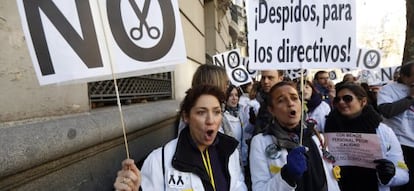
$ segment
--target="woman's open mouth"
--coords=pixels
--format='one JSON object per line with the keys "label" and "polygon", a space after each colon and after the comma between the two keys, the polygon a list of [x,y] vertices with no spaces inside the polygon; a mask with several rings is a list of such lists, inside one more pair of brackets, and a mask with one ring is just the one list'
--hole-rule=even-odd
{"label": "woman's open mouth", "polygon": [[209,130],[205,133],[207,133],[207,136],[212,136],[214,132],[214,130]]}
{"label": "woman's open mouth", "polygon": [[215,135],[214,130],[207,130],[205,133],[205,140],[209,142],[214,140],[215,139]]}
{"label": "woman's open mouth", "polygon": [[296,115],[296,111],[291,111],[290,114],[290,116],[295,116]]}

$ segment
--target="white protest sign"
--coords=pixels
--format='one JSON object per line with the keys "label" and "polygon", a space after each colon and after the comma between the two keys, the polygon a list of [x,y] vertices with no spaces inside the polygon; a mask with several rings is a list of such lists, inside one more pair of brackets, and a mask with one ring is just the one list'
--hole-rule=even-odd
{"label": "white protest sign", "polygon": [[380,68],[379,73],[380,73],[381,81],[383,84],[387,83],[391,81],[393,81],[394,76],[395,72],[399,72],[401,67],[402,66],[394,66],[392,67],[386,67]]}
{"label": "white protest sign", "polygon": [[240,54],[239,49],[236,49],[229,51],[218,54],[213,56],[213,63],[218,66],[225,67],[227,75],[231,83],[236,86],[240,86],[252,82],[252,79],[244,66],[242,62],[242,58]]}
{"label": "white protest sign", "polygon": [[329,152],[334,156],[336,161],[334,165],[345,166],[357,166],[369,168],[375,168],[374,160],[383,158],[381,149],[380,142],[378,135],[374,134],[357,133],[343,132],[338,132],[336,133],[326,133],[324,134],[326,138],[328,145]]}
{"label": "white protest sign", "polygon": [[329,1],[317,0],[300,0],[296,1],[286,0],[271,1],[255,0],[249,0],[247,3],[248,31],[250,68],[261,70],[267,69],[328,68],[352,67],[356,61],[356,13],[355,0],[333,0]]}
{"label": "white protest sign", "polygon": [[17,0],[23,28],[33,63],[40,85],[66,82],[71,81],[82,82],[108,79],[112,78],[111,69],[112,63],[114,73],[119,77],[125,77],[148,74],[155,71],[160,72],[173,69],[172,65],[186,62],[186,57],[178,4],[176,0],[164,1],[137,0],[133,1],[109,0],[61,1],[57,0]]}
{"label": "white protest sign", "polygon": [[309,70],[305,69],[303,71],[303,75],[302,74],[301,75],[302,71],[301,69],[292,69],[290,70],[286,70],[285,73],[285,77],[286,75],[289,79],[294,80],[301,77],[302,76],[306,76],[307,76],[309,72],[307,71]]}
{"label": "white protest sign", "polygon": [[357,64],[356,66],[357,68],[369,70],[379,68],[381,63],[381,57],[382,55],[380,50],[370,49],[359,49],[358,53]]}
{"label": "white protest sign", "polygon": [[329,79],[332,80],[337,80],[338,76],[335,70],[330,71],[328,72],[329,76]]}
{"label": "white protest sign", "polygon": [[390,82],[388,81],[393,81],[393,79],[395,71],[399,71],[401,66],[394,66],[395,67],[374,68],[376,69],[368,70],[363,70],[360,72],[359,79],[360,82],[364,82],[368,84],[369,85],[380,85]]}
{"label": "white protest sign", "polygon": [[249,62],[249,58],[247,57],[241,57],[241,60],[242,64],[246,69],[251,78],[255,78],[256,80],[258,73],[258,71],[250,68]]}

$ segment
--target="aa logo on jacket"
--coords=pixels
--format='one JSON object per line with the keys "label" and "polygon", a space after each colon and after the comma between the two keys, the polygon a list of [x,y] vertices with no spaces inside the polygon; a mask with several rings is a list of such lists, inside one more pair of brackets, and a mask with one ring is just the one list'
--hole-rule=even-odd
{"label": "aa logo on jacket", "polygon": [[191,188],[191,182],[190,175],[189,173],[185,173],[178,171],[169,171],[166,178],[167,178],[167,185],[171,188],[180,189]]}

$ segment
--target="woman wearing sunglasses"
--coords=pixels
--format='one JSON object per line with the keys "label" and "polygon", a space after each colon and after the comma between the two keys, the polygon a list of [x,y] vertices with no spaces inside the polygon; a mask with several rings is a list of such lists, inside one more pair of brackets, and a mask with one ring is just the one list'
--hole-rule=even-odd
{"label": "woman wearing sunglasses", "polygon": [[325,132],[345,132],[358,133],[377,134],[380,139],[381,149],[385,158],[371,161],[376,164],[376,169],[353,166],[341,166],[341,177],[339,181],[339,185],[342,191],[358,191],[356,190],[385,191],[390,190],[390,186],[402,185],[408,181],[408,171],[405,165],[401,147],[394,132],[387,126],[381,122],[382,120],[381,116],[375,111],[371,105],[367,104],[367,93],[360,85],[352,83],[345,83],[337,88],[336,96],[333,100],[334,108],[327,118],[325,126]]}

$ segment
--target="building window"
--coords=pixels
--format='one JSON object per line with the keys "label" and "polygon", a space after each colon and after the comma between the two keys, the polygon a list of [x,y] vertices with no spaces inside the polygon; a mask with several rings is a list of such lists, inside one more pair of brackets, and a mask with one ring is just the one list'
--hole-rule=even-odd
{"label": "building window", "polygon": [[231,7],[230,5],[230,9],[232,21],[235,21],[233,22],[238,23],[238,12],[237,7],[236,5],[232,5]]}
{"label": "building window", "polygon": [[[172,99],[172,87],[171,72],[162,73],[126,78],[122,78],[117,80],[118,88],[120,96],[121,103],[123,104],[142,103],[150,101],[164,100],[168,99]],[[92,82],[88,83],[88,90],[91,107],[94,108],[106,106],[112,106],[117,104],[116,99],[116,95],[115,88],[113,80],[107,80],[105,81]]]}

